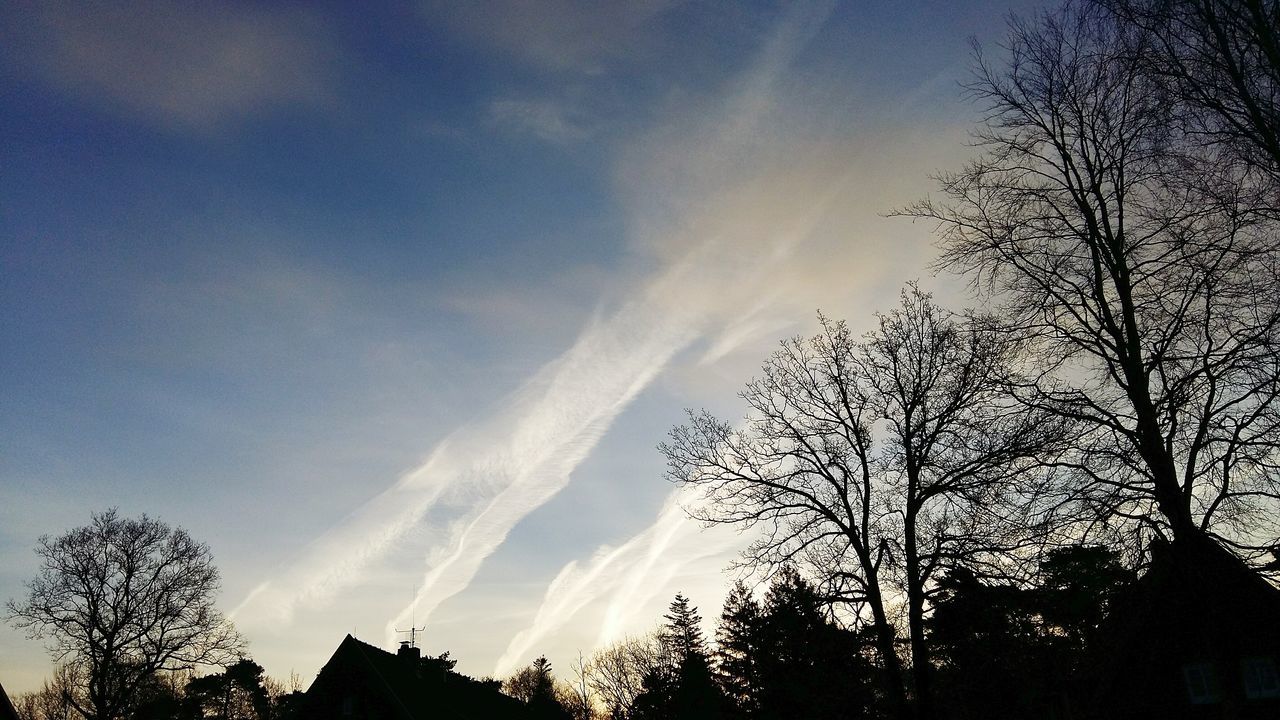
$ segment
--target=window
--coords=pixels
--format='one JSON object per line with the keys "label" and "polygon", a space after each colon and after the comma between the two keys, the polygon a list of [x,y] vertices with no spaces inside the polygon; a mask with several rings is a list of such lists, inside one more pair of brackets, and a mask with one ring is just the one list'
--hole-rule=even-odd
{"label": "window", "polygon": [[1244,678],[1246,696],[1251,699],[1272,698],[1280,697],[1280,679],[1274,658],[1268,657],[1253,657],[1242,660],[1242,674]]}
{"label": "window", "polygon": [[354,715],[355,699],[351,694],[346,694],[343,699],[342,714],[345,718]]}
{"label": "window", "polygon": [[1183,674],[1190,702],[1194,704],[1211,704],[1221,702],[1216,675],[1211,664],[1202,662],[1183,665]]}

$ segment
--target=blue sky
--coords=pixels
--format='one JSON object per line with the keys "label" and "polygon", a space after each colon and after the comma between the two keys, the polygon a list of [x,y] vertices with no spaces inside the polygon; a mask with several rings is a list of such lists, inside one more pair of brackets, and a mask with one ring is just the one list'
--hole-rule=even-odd
{"label": "blue sky", "polygon": [[[739,538],[684,522],[655,447],[688,406],[738,416],[734,394],[780,338],[812,329],[816,309],[863,326],[912,278],[961,303],[954,279],[930,277],[931,228],[881,215],[930,191],[928,174],[963,162],[965,134],[979,111],[961,97],[971,38],[998,41],[1008,3],[707,4],[657,0],[626,3],[497,1],[488,3],[112,3],[87,8],[20,1],[0,10],[0,539],[0,598],[19,597],[38,564],[31,550],[39,534],[58,534],[108,507],[160,517],[210,544],[223,576],[223,601],[270,675],[310,680],[347,631],[388,647],[397,626],[426,625],[426,651],[451,651],[465,673],[502,674],[544,652],[558,666],[621,634],[646,630],[677,589],[715,617]],[[40,645],[6,626],[0,633],[0,677],[11,693],[36,687],[50,667]]]}

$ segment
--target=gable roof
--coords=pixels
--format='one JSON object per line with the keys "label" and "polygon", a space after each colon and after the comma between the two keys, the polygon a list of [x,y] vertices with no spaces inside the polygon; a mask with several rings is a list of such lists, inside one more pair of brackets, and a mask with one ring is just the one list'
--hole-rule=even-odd
{"label": "gable roof", "polygon": [[1184,665],[1202,661],[1216,664],[1224,692],[1239,694],[1243,689],[1238,681],[1239,661],[1248,656],[1280,657],[1280,626],[1274,619],[1280,616],[1280,591],[1214,540],[1182,544],[1153,543],[1151,565],[1114,611],[1106,630],[1107,643],[1100,651],[1088,679],[1094,690],[1094,706],[1108,709],[1099,716],[1148,717],[1169,717],[1176,712],[1186,712],[1189,702],[1182,675]]}
{"label": "gable roof", "polygon": [[2,685],[0,685],[0,720],[18,720],[18,715],[8,696],[4,690]]}
{"label": "gable roof", "polygon": [[523,718],[528,714],[524,704],[501,693],[491,685],[440,667],[439,661],[431,659],[420,660],[399,656],[359,640],[348,634],[322,669],[307,694],[314,697],[324,694],[326,687],[354,674],[365,678],[364,688],[377,695],[401,720],[420,720],[442,718],[469,720],[473,718]]}

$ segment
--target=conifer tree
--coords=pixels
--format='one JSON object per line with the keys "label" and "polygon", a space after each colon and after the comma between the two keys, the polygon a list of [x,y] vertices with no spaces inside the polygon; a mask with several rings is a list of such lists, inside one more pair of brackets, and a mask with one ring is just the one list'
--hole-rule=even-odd
{"label": "conifer tree", "polygon": [[683,594],[677,593],[669,607],[661,634],[664,649],[668,656],[667,664],[653,669],[645,676],[644,691],[637,699],[635,716],[639,718],[679,718],[683,720],[711,720],[720,717],[721,696],[712,675],[709,659],[701,629],[701,619],[697,610]]}
{"label": "conifer tree", "polygon": [[873,669],[862,656],[863,644],[854,633],[838,626],[827,616],[826,605],[814,587],[791,566],[784,566],[766,595],[755,635],[759,644],[756,651],[757,711],[749,717],[776,719],[801,717],[818,720],[866,716],[874,706]]}
{"label": "conifer tree", "polygon": [[754,717],[759,705],[758,695],[759,683],[757,667],[762,617],[762,610],[745,584],[738,581],[726,598],[716,634],[716,648],[714,656],[716,678],[727,700],[730,713],[736,717]]}
{"label": "conifer tree", "polygon": [[503,683],[503,691],[509,695],[525,702],[529,709],[530,717],[549,720],[570,720],[570,715],[560,702],[556,695],[554,678],[549,660],[544,656],[540,656]]}
{"label": "conifer tree", "polygon": [[692,606],[687,598],[680,593],[677,593],[664,617],[666,623],[662,636],[672,657],[673,665],[680,665],[696,654],[706,658],[705,646],[701,628],[701,619],[696,607]]}

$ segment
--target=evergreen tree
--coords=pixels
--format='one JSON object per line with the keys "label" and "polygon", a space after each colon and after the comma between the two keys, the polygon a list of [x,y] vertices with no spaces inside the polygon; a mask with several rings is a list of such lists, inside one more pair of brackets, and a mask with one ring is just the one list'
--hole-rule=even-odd
{"label": "evergreen tree", "polygon": [[195,678],[188,682],[185,689],[187,712],[194,718],[213,718],[219,720],[253,720],[269,717],[270,703],[267,692],[263,685],[264,668],[246,657],[227,667],[223,673]]}
{"label": "evergreen tree", "polygon": [[570,720],[570,715],[558,699],[550,661],[545,656],[541,656],[503,683],[503,691],[527,704],[531,717],[543,720]]}
{"label": "evergreen tree", "polygon": [[1031,595],[1028,591],[1012,585],[983,582],[971,572],[963,569],[953,569],[943,576],[936,589],[934,610],[929,622],[938,670],[938,699],[959,720],[1000,720],[1035,716],[1038,704],[1051,693],[1045,685],[1047,656],[1052,654],[1040,632]]}
{"label": "evergreen tree", "polygon": [[627,717],[631,720],[679,720],[676,711],[676,691],[677,677],[670,666],[658,666],[650,669],[644,674],[641,691],[636,697],[632,708]]}
{"label": "evergreen tree", "polygon": [[674,702],[677,717],[681,720],[714,720],[722,717],[723,700],[712,674],[708,656],[702,652],[696,652],[689,655],[677,668]]}
{"label": "evergreen tree", "polygon": [[666,662],[648,671],[644,677],[642,691],[635,701],[632,717],[641,720],[711,720],[721,717],[722,698],[713,676],[701,629],[701,619],[697,610],[684,595],[677,593],[668,610],[660,636],[667,656]]}
{"label": "evergreen tree", "polygon": [[754,717],[759,709],[757,659],[759,650],[762,613],[760,605],[752,598],[750,590],[741,582],[737,582],[727,596],[716,633],[715,672],[716,679],[726,698],[729,715],[741,718]]}
{"label": "evergreen tree", "polygon": [[813,587],[793,568],[785,566],[767,593],[756,637],[759,643],[756,660],[758,710],[754,717],[782,720],[786,718],[802,717],[817,720],[869,716],[874,705],[873,669],[863,656],[864,644],[857,635],[837,625],[827,616],[825,603]]}
{"label": "evergreen tree", "polygon": [[1115,552],[1105,547],[1077,545],[1049,550],[1040,564],[1040,614],[1046,623],[1054,627],[1054,634],[1070,639],[1077,651],[1083,650],[1094,641],[1117,594],[1122,593],[1134,580],[1134,573],[1123,566]]}
{"label": "evergreen tree", "polygon": [[1071,695],[1091,694],[1094,683],[1080,673],[1094,666],[1093,652],[1106,643],[1101,630],[1115,600],[1133,582],[1133,574],[1121,566],[1114,552],[1105,548],[1078,546],[1051,550],[1040,564],[1039,583],[1029,587],[984,582],[963,569],[951,570],[939,584],[930,625],[930,640],[938,650],[939,694],[956,718],[992,720],[1045,716],[1067,712]]}
{"label": "evergreen tree", "polygon": [[705,660],[706,653],[701,628],[701,619],[696,608],[681,593],[677,593],[664,617],[666,621],[662,635],[664,641],[675,665],[679,665],[693,655],[702,655]]}

